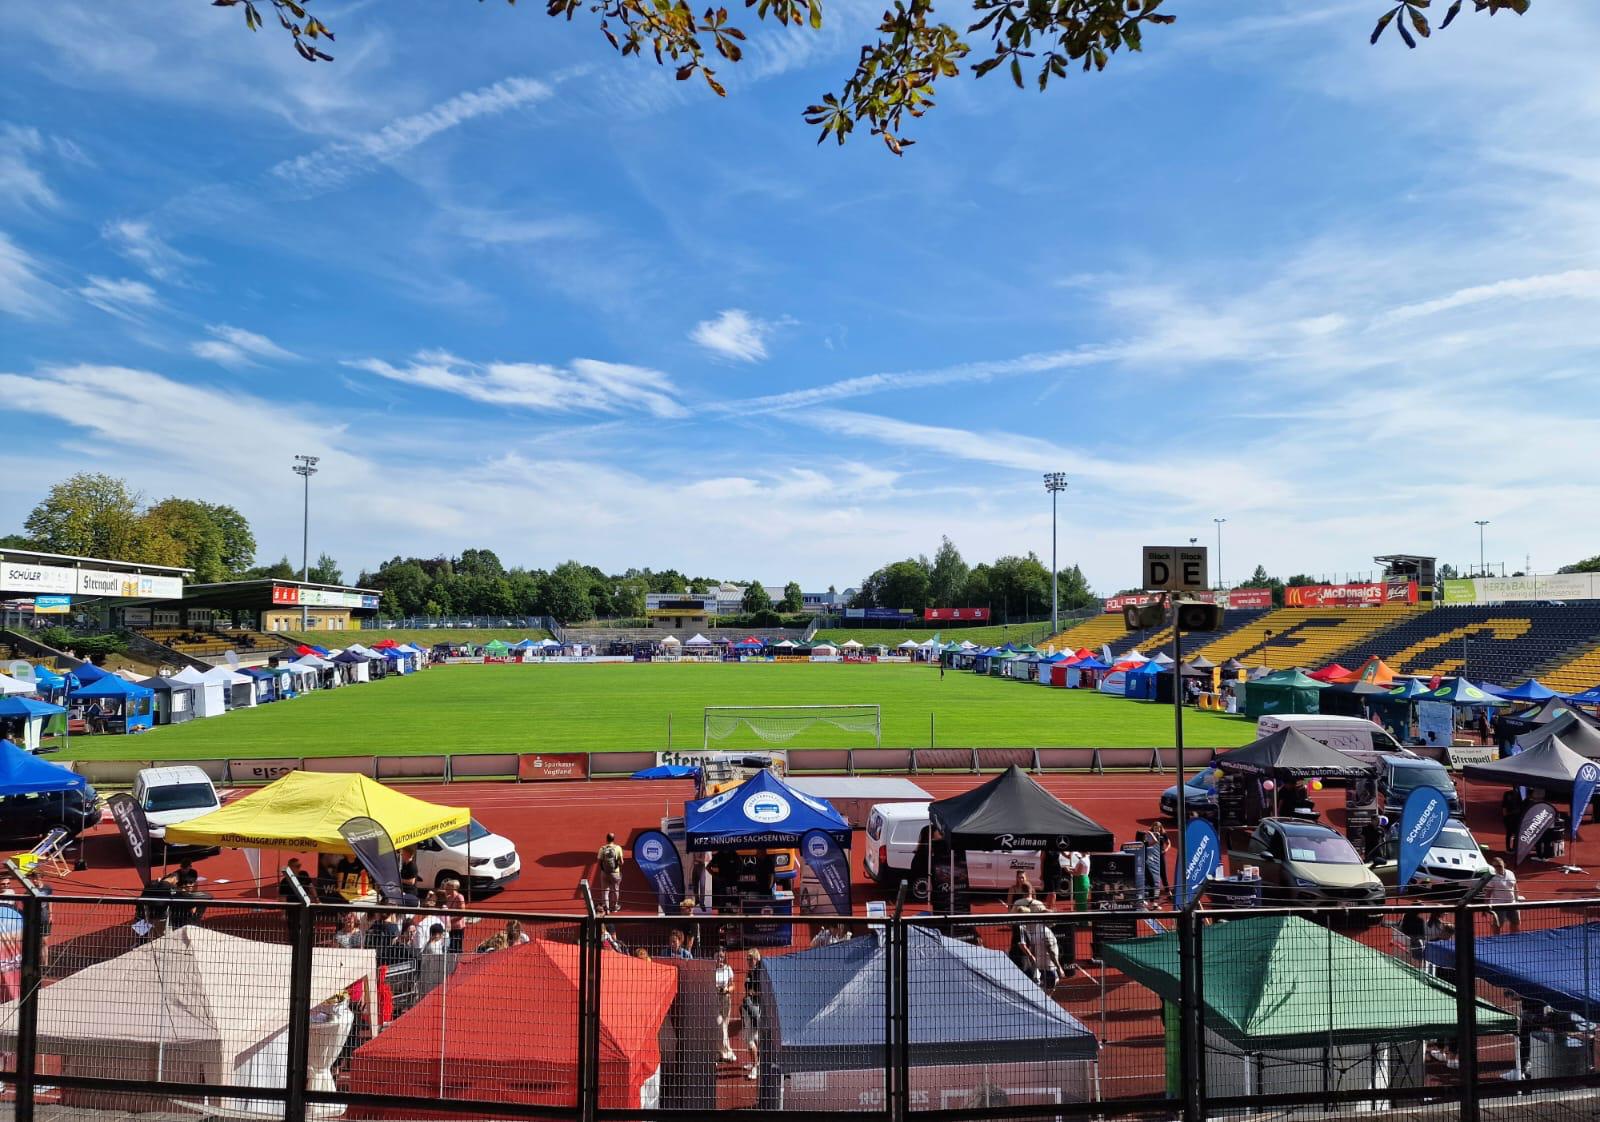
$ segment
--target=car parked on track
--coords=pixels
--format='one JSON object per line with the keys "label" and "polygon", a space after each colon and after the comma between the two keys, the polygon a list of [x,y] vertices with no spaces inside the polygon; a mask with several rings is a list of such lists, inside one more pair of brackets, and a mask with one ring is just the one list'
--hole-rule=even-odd
{"label": "car parked on track", "polygon": [[473,896],[505,888],[520,877],[520,858],[514,844],[510,840],[487,829],[475,819],[469,819],[469,824],[418,843],[415,858],[421,880],[436,887],[451,879],[458,880]]}
{"label": "car parked on track", "polygon": [[[163,845],[167,828],[201,817],[220,808],[221,801],[210,778],[204,770],[194,765],[174,766],[141,769],[136,775],[131,795],[144,811],[152,838]],[[184,847],[174,845],[170,850],[171,855],[191,856],[218,852],[217,847]]]}
{"label": "car parked on track", "polygon": [[[1216,810],[1217,802],[1216,790],[1217,776],[1215,769],[1206,768],[1185,781],[1185,809],[1208,814]],[[1177,812],[1177,784],[1164,790],[1160,797],[1160,813],[1165,818],[1173,818]]]}
{"label": "car parked on track", "polygon": [[[1437,839],[1425,854],[1408,888],[1413,894],[1431,899],[1450,899],[1471,898],[1493,874],[1483,848],[1463,822],[1453,818],[1446,822]],[[1398,858],[1400,847],[1400,828],[1398,823],[1392,826],[1374,854],[1368,856],[1370,867],[1385,885],[1392,887],[1398,885]]]}
{"label": "car parked on track", "polygon": [[70,837],[75,837],[99,823],[103,815],[98,794],[91,785],[83,789],[7,796],[0,800],[0,837],[8,839],[39,839],[58,826],[66,829]]}
{"label": "car parked on track", "polygon": [[1378,791],[1386,811],[1392,816],[1398,815],[1410,794],[1419,787],[1432,787],[1441,791],[1448,801],[1450,814],[1458,818],[1463,812],[1463,805],[1458,791],[1445,766],[1435,760],[1384,755],[1378,757]]}
{"label": "car parked on track", "polygon": [[1260,870],[1265,904],[1338,905],[1382,904],[1385,896],[1384,885],[1347,839],[1321,823],[1279,818],[1262,819],[1242,850],[1229,850],[1229,859],[1235,873],[1245,865],[1254,865]]}

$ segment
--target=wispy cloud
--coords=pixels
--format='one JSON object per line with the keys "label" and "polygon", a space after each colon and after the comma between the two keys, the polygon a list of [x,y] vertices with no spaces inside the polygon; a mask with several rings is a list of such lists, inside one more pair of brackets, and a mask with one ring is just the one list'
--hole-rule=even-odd
{"label": "wispy cloud", "polygon": [[120,255],[142,268],[155,280],[168,281],[176,279],[186,267],[197,263],[197,259],[181,252],[169,245],[146,220],[122,219],[106,223],[102,228],[102,235]]}
{"label": "wispy cloud", "polygon": [[190,346],[191,352],[201,358],[235,369],[256,364],[255,359],[271,361],[293,360],[297,356],[275,343],[266,336],[230,325],[210,325],[206,328],[212,338],[194,341]]}
{"label": "wispy cloud", "polygon": [[547,99],[554,91],[547,83],[527,77],[508,77],[488,86],[460,93],[420,113],[397,118],[378,130],[346,141],[340,141],[275,165],[272,174],[299,188],[325,190],[334,188],[373,165],[394,160],[434,137],[476,119],[497,115]]}
{"label": "wispy cloud", "polygon": [[448,208],[458,234],[470,241],[486,246],[518,246],[586,236],[596,231],[593,224],[579,217],[561,215],[545,216],[531,216],[501,211],[472,208]]}
{"label": "wispy cloud", "polygon": [[143,282],[127,278],[114,279],[91,274],[86,284],[78,289],[78,295],[91,304],[111,314],[128,319],[136,318],[136,312],[151,310],[160,306],[160,302],[153,288]]}
{"label": "wispy cloud", "polygon": [[57,207],[60,200],[33,160],[45,150],[45,139],[36,128],[7,124],[0,127],[0,205],[13,205],[21,208],[50,209]]}
{"label": "wispy cloud", "polygon": [[1395,308],[1379,317],[1379,322],[1400,322],[1490,303],[1502,305],[1515,301],[1550,299],[1569,299],[1600,302],[1600,270],[1575,269],[1554,274],[1517,278],[1463,288],[1438,298]]}
{"label": "wispy cloud", "polygon": [[688,412],[678,399],[678,390],[667,374],[647,368],[579,357],[564,367],[540,363],[489,362],[480,365],[442,351],[420,352],[402,368],[372,357],[344,364],[394,381],[460,396],[476,402],[550,412],[641,410],[660,418],[685,417]]}
{"label": "wispy cloud", "polygon": [[714,319],[698,322],[689,335],[691,340],[701,347],[723,358],[745,362],[757,362],[768,358],[767,342],[777,325],[737,308],[724,309]]}
{"label": "wispy cloud", "polygon": [[39,277],[37,261],[0,230],[0,311],[25,319],[39,318],[49,314],[52,308],[53,287]]}

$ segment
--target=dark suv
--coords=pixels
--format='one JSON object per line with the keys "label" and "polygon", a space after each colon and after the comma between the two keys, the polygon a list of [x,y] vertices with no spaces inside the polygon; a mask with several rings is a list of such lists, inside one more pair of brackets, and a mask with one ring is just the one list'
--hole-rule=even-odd
{"label": "dark suv", "polygon": [[97,792],[90,785],[78,790],[7,796],[0,800],[0,836],[8,839],[40,838],[57,826],[63,827],[74,837],[98,824],[103,816]]}

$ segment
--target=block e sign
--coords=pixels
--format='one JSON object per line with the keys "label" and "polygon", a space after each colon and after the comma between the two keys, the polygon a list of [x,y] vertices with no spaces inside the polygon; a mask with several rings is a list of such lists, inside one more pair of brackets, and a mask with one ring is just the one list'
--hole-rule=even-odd
{"label": "block e sign", "polygon": [[1208,550],[1204,547],[1156,547],[1143,548],[1143,588],[1147,591],[1167,591],[1172,592],[1205,590],[1208,586]]}

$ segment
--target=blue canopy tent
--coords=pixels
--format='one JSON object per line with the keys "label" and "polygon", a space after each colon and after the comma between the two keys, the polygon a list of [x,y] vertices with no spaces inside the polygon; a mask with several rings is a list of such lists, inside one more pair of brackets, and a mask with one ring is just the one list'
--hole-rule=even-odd
{"label": "blue canopy tent", "polygon": [[108,672],[88,662],[85,662],[73,669],[72,674],[80,685],[85,686],[98,681],[108,676]]}
{"label": "blue canopy tent", "polygon": [[18,729],[17,735],[21,737],[25,751],[39,752],[45,726],[52,718],[62,716],[68,712],[64,707],[27,697],[10,696],[0,699],[0,721],[17,723]]}
{"label": "blue canopy tent", "polygon": [[1575,704],[1588,705],[1600,705],[1600,683],[1583,691],[1568,696],[1567,700]]}
{"label": "blue canopy tent", "polygon": [[1163,666],[1152,661],[1127,671],[1125,675],[1124,696],[1130,700],[1154,701],[1159,698],[1158,681],[1163,674],[1171,676],[1170,668]]}
{"label": "blue canopy tent", "polygon": [[278,675],[263,668],[240,668],[238,672],[252,678],[257,681],[257,703],[263,703],[275,701],[282,697],[282,692]]}
{"label": "blue canopy tent", "polygon": [[1509,701],[1541,701],[1556,696],[1555,691],[1549,689],[1535,679],[1530,678],[1517,687],[1499,692],[1499,696]]}
{"label": "blue canopy tent", "polygon": [[[1588,1022],[1600,1012],[1600,922],[1594,921],[1549,929],[1512,933],[1475,939],[1476,972],[1480,980],[1561,1011],[1576,1014]],[[1440,967],[1453,967],[1457,958],[1454,939],[1429,942],[1423,952],[1425,960]]]}
{"label": "blue canopy tent", "polygon": [[126,733],[149,730],[153,722],[153,691],[149,688],[131,683],[113,675],[103,675],[100,679],[75,691],[70,697],[75,706],[82,705],[91,731]]}
{"label": "blue canopy tent", "polygon": [[692,778],[697,774],[699,769],[693,766],[672,764],[663,764],[640,770],[632,773],[631,779],[648,780]]}
{"label": "blue canopy tent", "polygon": [[529,638],[525,638],[515,643],[510,646],[510,650],[519,650],[538,649],[540,644]]}
{"label": "blue canopy tent", "polygon": [[1494,697],[1507,697],[1509,691],[1497,684],[1484,680],[1480,680],[1477,684],[1478,688],[1484,692]]}
{"label": "blue canopy tent", "polygon": [[[906,1051],[913,1094],[932,1088],[935,1103],[964,1092],[969,1103],[987,1084],[1037,1088],[1044,1102],[1092,1100],[1098,1044],[1092,1032],[1050,998],[1000,951],[959,941],[923,927],[906,928],[907,988],[917,996],[906,1009]],[[885,1061],[884,995],[889,989],[888,950],[869,934],[763,961],[760,1104],[769,1108],[832,1109],[858,1104],[859,1080],[881,1080]],[[827,1078],[792,1078],[824,1071]]]}
{"label": "blue canopy tent", "polygon": [[1484,692],[1464,677],[1456,677],[1445,682],[1437,689],[1417,698],[1418,701],[1447,703],[1458,707],[1475,708],[1502,707],[1511,703]]}
{"label": "blue canopy tent", "polygon": [[767,769],[762,769],[741,785],[708,798],[688,802],[685,809],[685,840],[689,852],[762,848],[796,848],[809,830],[820,829],[830,834],[843,850],[851,848],[851,824],[827,802],[795,791]]}
{"label": "blue canopy tent", "polygon": [[70,672],[62,674],[42,664],[35,664],[35,677],[36,691],[47,701],[58,702],[64,699],[68,691],[79,684],[78,679]]}
{"label": "blue canopy tent", "polygon": [[38,758],[8,740],[0,739],[0,796],[8,797],[87,789],[88,785],[86,778],[60,765]]}
{"label": "blue canopy tent", "polygon": [[1423,682],[1413,678],[1406,680],[1389,691],[1391,698],[1408,701],[1428,696],[1431,692]]}

